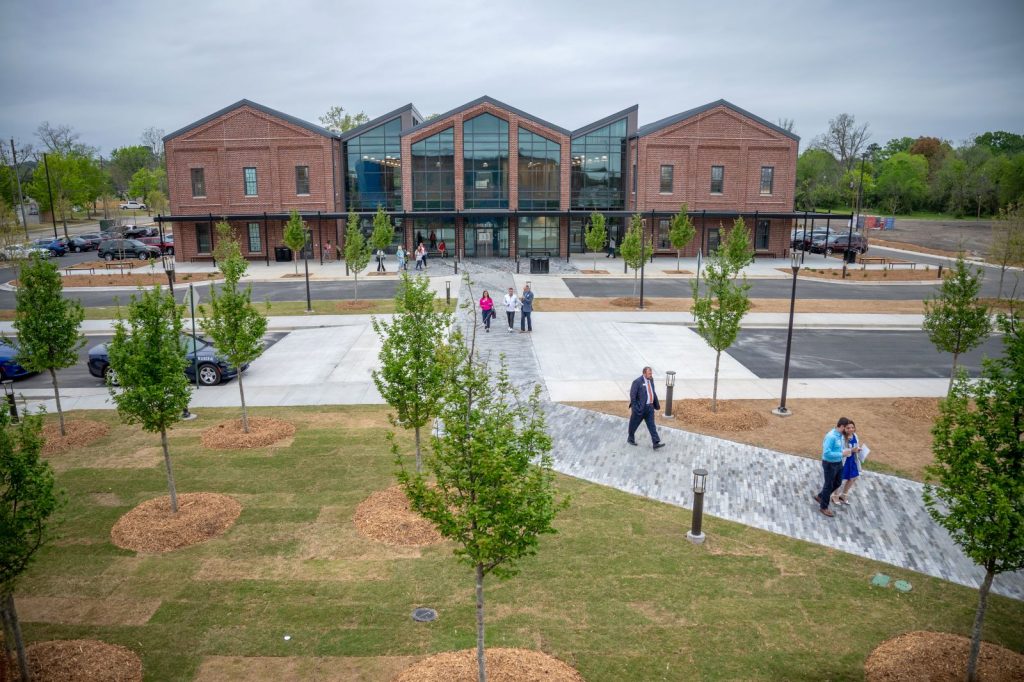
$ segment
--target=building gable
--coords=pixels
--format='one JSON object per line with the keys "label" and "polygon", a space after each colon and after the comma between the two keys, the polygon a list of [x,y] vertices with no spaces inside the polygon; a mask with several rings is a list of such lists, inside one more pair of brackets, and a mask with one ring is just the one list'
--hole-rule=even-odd
{"label": "building gable", "polygon": [[716,127],[742,138],[800,142],[798,136],[725,100],[719,100],[640,127],[637,131],[637,137],[669,137],[678,136],[678,131],[684,129],[695,130],[705,127]]}

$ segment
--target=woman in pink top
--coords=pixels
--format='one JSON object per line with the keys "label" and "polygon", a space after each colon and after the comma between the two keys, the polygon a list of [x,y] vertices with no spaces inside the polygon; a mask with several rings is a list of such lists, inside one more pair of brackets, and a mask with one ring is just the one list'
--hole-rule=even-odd
{"label": "woman in pink top", "polygon": [[494,304],[487,290],[484,290],[481,298],[479,304],[482,314],[485,331],[489,333],[491,320],[494,315]]}

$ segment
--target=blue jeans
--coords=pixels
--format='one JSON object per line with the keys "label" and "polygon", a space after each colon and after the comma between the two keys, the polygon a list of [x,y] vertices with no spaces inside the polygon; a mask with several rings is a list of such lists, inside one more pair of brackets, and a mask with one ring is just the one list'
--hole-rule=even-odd
{"label": "blue jeans", "polygon": [[831,462],[822,460],[824,481],[822,489],[820,493],[820,508],[823,510],[828,508],[832,493],[841,486],[841,477],[843,466],[842,461],[836,462]]}
{"label": "blue jeans", "polygon": [[493,314],[493,310],[489,309],[490,310],[482,310],[482,317],[485,328],[490,329],[490,322]]}

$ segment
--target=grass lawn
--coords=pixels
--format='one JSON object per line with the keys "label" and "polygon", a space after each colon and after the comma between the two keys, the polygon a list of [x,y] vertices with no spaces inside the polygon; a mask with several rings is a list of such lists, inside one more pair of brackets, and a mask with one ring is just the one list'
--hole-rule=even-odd
{"label": "grass lawn", "polygon": [[[138,555],[112,546],[108,535],[113,522],[140,502],[167,493],[158,437],[118,423],[112,411],[85,415],[112,424],[111,434],[95,444],[50,459],[69,498],[59,540],[44,549],[17,589],[26,640],[91,637],[130,647],[142,657],[147,680],[189,680],[199,671],[205,656],[298,657],[356,657],[322,664],[364,670],[367,679],[384,679],[380,657],[416,657],[475,645],[472,571],[454,560],[450,543],[420,549],[387,547],[359,536],[350,521],[355,507],[371,493],[393,484],[393,463],[384,439],[385,410],[377,407],[251,409],[252,413],[292,420],[299,428],[291,446],[250,451],[207,452],[199,444],[201,430],[238,411],[209,409],[171,433],[172,453],[179,492],[218,492],[233,495],[244,507],[235,527],[211,542],[161,555]],[[487,644],[541,649],[575,666],[587,680],[706,680],[861,679],[864,659],[877,644],[904,631],[923,629],[969,634],[976,602],[974,590],[733,523],[705,517],[706,545],[697,547],[684,540],[691,520],[687,511],[561,476],[558,485],[573,497],[570,508],[555,521],[560,534],[543,539],[539,555],[524,562],[521,575],[510,581],[487,580]],[[1024,603],[991,597],[984,638],[1018,651],[1024,650]],[[870,587],[870,576],[879,571],[914,583],[910,594]],[[441,618],[433,624],[414,624],[409,615],[416,606],[436,607]]]}

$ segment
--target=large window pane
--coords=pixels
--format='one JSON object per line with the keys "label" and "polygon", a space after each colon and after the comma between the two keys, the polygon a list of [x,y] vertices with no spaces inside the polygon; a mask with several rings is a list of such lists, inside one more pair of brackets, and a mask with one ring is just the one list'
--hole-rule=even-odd
{"label": "large window pane", "polygon": [[509,203],[508,180],[509,154],[508,122],[486,112],[463,123],[464,185],[464,204],[466,209],[483,208],[508,208]]}
{"label": "large window pane", "polygon": [[522,257],[545,254],[551,256],[559,256],[559,230],[558,217],[520,217],[517,235],[517,243],[518,255]]}
{"label": "large window pane", "polygon": [[560,144],[535,134],[523,128],[519,128],[518,135],[519,161],[519,209],[531,210],[558,209],[560,196]]}
{"label": "large window pane", "polygon": [[449,128],[423,140],[418,141],[411,146],[413,170],[412,177],[413,210],[453,210],[455,202],[454,151],[454,128]]}
{"label": "large window pane", "polygon": [[625,189],[624,185],[626,150],[626,122],[624,118],[609,125],[573,140],[571,144],[572,167],[571,172],[571,200],[573,208],[616,210],[625,210]]}
{"label": "large window pane", "polygon": [[197,249],[197,253],[207,254],[212,252],[212,240],[211,227],[209,223],[196,223]]}
{"label": "large window pane", "polygon": [[379,205],[388,210],[402,210],[401,175],[401,119],[394,119],[345,142],[346,171],[345,180],[347,210],[375,210]]}
{"label": "large window pane", "polygon": [[257,169],[254,167],[246,167],[243,169],[244,181],[244,194],[247,196],[257,196],[258,191],[257,178]]}

